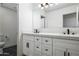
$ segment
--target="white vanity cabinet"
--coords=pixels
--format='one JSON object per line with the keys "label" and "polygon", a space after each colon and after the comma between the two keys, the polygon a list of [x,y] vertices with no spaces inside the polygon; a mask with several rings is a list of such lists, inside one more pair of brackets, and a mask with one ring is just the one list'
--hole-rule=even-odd
{"label": "white vanity cabinet", "polygon": [[78,41],[79,38],[75,39],[77,38],[66,37],[68,38],[58,38],[56,39],[52,37],[53,38],[49,37],[36,35],[23,35],[23,54],[29,56],[79,56],[79,39]]}
{"label": "white vanity cabinet", "polygon": [[53,55],[56,56],[79,56],[79,41],[74,40],[76,39],[72,40],[68,40],[64,39],[66,40],[62,39],[54,39],[53,42]]}

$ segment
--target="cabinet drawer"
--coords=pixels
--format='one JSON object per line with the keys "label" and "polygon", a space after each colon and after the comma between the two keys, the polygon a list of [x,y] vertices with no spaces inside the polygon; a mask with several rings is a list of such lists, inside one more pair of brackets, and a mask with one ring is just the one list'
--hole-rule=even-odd
{"label": "cabinet drawer", "polygon": [[40,41],[41,43],[41,37],[35,37],[34,41],[39,43]]}
{"label": "cabinet drawer", "polygon": [[23,35],[23,39],[33,41],[34,39],[34,37],[33,36]]}
{"label": "cabinet drawer", "polygon": [[42,38],[42,43],[47,44],[52,44],[52,39],[50,38]]}
{"label": "cabinet drawer", "polygon": [[42,46],[42,54],[45,54],[49,56],[52,56],[52,47],[49,45],[44,45],[46,46]]}
{"label": "cabinet drawer", "polygon": [[36,50],[41,52],[41,43],[35,43],[34,49],[36,52]]}

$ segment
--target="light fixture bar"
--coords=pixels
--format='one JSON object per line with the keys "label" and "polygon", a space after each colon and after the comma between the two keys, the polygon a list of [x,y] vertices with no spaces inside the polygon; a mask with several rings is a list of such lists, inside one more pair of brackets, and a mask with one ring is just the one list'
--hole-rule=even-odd
{"label": "light fixture bar", "polygon": [[54,6],[55,5],[59,5],[56,3],[57,4],[53,3],[42,3],[38,6],[42,8],[40,9],[42,9]]}

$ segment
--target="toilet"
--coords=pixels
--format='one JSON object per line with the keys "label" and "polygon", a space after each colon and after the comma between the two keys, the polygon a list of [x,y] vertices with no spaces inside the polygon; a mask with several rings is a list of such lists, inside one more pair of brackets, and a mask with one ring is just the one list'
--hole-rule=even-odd
{"label": "toilet", "polygon": [[5,44],[5,42],[0,42],[0,54],[3,54],[3,48]]}
{"label": "toilet", "polygon": [[3,47],[5,46],[5,42],[4,37],[3,35],[0,35],[0,54],[3,54]]}

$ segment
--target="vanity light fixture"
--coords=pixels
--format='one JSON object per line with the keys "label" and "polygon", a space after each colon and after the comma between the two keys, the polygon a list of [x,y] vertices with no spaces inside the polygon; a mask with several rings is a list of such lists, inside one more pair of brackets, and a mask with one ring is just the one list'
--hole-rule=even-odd
{"label": "vanity light fixture", "polygon": [[42,3],[37,6],[42,9],[54,6],[55,5],[59,5],[56,3]]}

